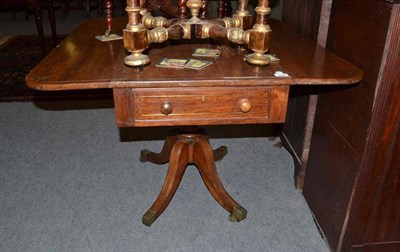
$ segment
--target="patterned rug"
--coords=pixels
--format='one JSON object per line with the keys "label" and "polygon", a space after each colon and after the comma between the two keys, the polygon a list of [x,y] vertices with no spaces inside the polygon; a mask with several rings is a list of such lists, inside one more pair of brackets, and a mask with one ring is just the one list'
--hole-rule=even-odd
{"label": "patterned rug", "polygon": [[[0,102],[29,101],[54,101],[71,100],[94,99],[112,99],[112,92],[110,89],[88,90],[58,91],[39,91],[28,88],[25,83],[25,76],[43,57],[40,50],[37,36],[29,35],[20,35],[2,39],[0,40],[4,41],[0,44]],[[46,37],[46,45],[51,45],[51,37]]]}

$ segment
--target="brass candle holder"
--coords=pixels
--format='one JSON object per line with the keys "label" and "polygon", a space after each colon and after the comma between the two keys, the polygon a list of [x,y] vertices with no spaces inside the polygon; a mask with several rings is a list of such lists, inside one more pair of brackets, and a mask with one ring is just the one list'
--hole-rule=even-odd
{"label": "brass candle holder", "polygon": [[228,17],[221,19],[206,20],[198,18],[199,12],[204,4],[202,0],[187,0],[186,7],[190,9],[191,19],[167,19],[163,17],[154,17],[146,10],[144,1],[140,0],[127,0],[127,6],[125,10],[128,14],[128,23],[123,32],[124,40],[124,46],[131,54],[125,58],[125,64],[129,66],[142,66],[150,63],[150,58],[142,53],[152,43],[161,43],[169,39],[173,40],[199,38],[204,39],[208,38],[219,39],[226,39],[236,44],[242,44],[247,46],[253,53],[246,56],[245,60],[250,64],[259,65],[266,65],[270,63],[270,59],[265,53],[269,50],[271,41],[271,30],[268,24],[268,15],[271,10],[269,7],[269,0],[258,0],[258,5],[255,10],[257,14],[255,23],[252,25],[253,19],[248,10],[248,0],[239,0],[238,10],[232,17]]}

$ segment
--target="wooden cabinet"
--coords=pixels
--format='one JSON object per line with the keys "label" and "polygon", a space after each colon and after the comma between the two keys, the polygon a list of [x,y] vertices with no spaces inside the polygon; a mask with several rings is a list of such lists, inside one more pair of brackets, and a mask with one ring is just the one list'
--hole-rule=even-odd
{"label": "wooden cabinet", "polygon": [[[335,0],[330,2],[331,11],[328,17],[329,25],[326,47],[363,70],[364,78],[360,84],[349,88],[334,88],[320,90],[313,131],[309,146],[304,146],[305,118],[300,115],[308,113],[310,108],[307,94],[294,95],[289,104],[288,123],[285,127],[285,134],[294,154],[298,156],[297,160],[306,164],[303,193],[330,247],[336,251],[400,251],[400,108],[400,1]],[[307,1],[285,0],[284,17],[290,17],[285,20],[311,38],[316,38],[316,28],[311,35],[308,29],[316,24],[311,17],[319,16],[318,1]],[[286,7],[292,4],[303,6],[301,14],[296,13],[292,7]],[[301,156],[308,147],[310,155]],[[295,120],[296,116],[304,119]]]}

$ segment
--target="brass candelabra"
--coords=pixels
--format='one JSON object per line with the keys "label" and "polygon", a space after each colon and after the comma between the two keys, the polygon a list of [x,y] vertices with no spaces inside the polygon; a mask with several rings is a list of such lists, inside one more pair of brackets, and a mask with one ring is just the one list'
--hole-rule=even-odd
{"label": "brass candelabra", "polygon": [[268,15],[271,10],[269,7],[269,0],[258,0],[258,5],[255,9],[256,15],[256,19],[253,26],[253,17],[249,14],[248,7],[248,0],[239,0],[238,8],[235,14],[231,17],[226,17],[222,19],[215,19],[207,20],[199,18],[199,11],[203,5],[202,0],[189,0],[185,3],[191,14],[191,19],[167,19],[163,17],[154,17],[145,9],[145,0],[127,0],[126,12],[128,13],[128,23],[123,32],[124,42],[124,47],[131,53],[124,60],[125,64],[129,66],[142,66],[150,63],[150,58],[142,52],[148,48],[151,43],[161,43],[169,39],[173,40],[199,38],[202,39],[210,38],[215,39],[226,39],[236,44],[245,45],[254,52],[246,56],[245,60],[250,64],[259,65],[267,65],[270,61],[269,57],[264,54],[270,49],[271,34],[271,30],[268,24]]}

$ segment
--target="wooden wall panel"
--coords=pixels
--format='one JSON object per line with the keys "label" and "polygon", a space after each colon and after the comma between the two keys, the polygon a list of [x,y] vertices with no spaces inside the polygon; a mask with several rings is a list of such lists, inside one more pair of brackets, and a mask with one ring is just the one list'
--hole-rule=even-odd
{"label": "wooden wall panel", "polygon": [[[375,94],[380,84],[380,77],[381,65],[393,5],[383,1],[353,0],[334,0],[332,6],[327,43],[328,48],[364,71],[364,80],[358,85],[352,87],[340,88],[319,96],[318,106],[303,193],[322,230],[328,241],[331,248],[341,250],[348,251],[355,242],[364,242],[366,228],[373,228],[381,231],[370,232],[372,242],[387,240],[388,235],[383,239],[377,239],[377,235],[388,227],[382,227],[383,214],[390,214],[395,218],[399,217],[390,211],[385,213],[382,208],[377,211],[378,216],[372,217],[376,222],[370,220],[371,205],[384,203],[372,202],[365,211],[366,219],[362,219],[365,230],[360,226],[361,220],[356,213],[349,214],[356,209],[352,205],[354,198],[361,199],[364,188],[355,186],[360,179],[360,171],[365,159],[365,150],[371,129],[371,122],[376,100]],[[347,220],[351,222],[352,228],[348,229]],[[373,175],[370,180],[376,179]],[[358,206],[362,205],[360,201]]]}
{"label": "wooden wall panel", "polygon": [[[371,243],[375,243],[391,241],[400,241],[400,166],[400,133],[397,128],[397,136],[394,140],[394,145],[390,146],[395,151],[391,154],[391,161],[386,164],[387,165],[386,169],[390,168],[383,177],[380,182],[379,194],[378,194],[375,202],[376,206],[371,216],[371,220],[369,224],[369,231],[365,242]],[[396,124],[400,125],[400,119]],[[396,97],[400,99],[400,96]]]}
{"label": "wooden wall panel", "polygon": [[380,63],[383,53],[389,21],[391,6],[387,3],[378,1],[356,0],[351,1],[341,0],[333,1],[331,13],[330,24],[327,43],[327,48],[359,67],[364,71],[364,78],[361,84],[342,93],[334,93],[325,97],[320,103],[320,108],[330,108],[324,110],[326,117],[331,118],[335,127],[355,151],[360,154],[362,152],[366,133],[369,122],[379,70]]}
{"label": "wooden wall panel", "polygon": [[289,24],[298,30],[302,34],[307,37],[315,41],[317,40],[318,34],[319,23],[321,6],[322,0],[284,0],[283,5],[283,10],[282,21]]}
{"label": "wooden wall panel", "polygon": [[[321,25],[325,21],[329,22],[329,29],[320,29],[319,36],[328,35],[326,47],[364,71],[364,80],[359,85],[324,89],[319,96],[303,193],[316,219],[332,250],[341,251],[400,251],[400,81],[400,0],[333,0],[324,0],[324,5],[331,3],[331,14],[322,14]],[[304,113],[308,100],[297,90],[293,89],[287,117],[283,132],[283,141],[291,147],[291,151],[299,156],[302,149],[301,144],[304,139]],[[311,39],[317,38],[314,18],[321,13],[312,7],[319,6],[313,1],[285,0],[284,7],[283,20]],[[298,157],[298,163],[305,162]]]}
{"label": "wooden wall panel", "polygon": [[[373,110],[373,116],[371,121],[359,177],[355,187],[354,200],[349,213],[349,222],[344,237],[344,248],[353,245],[361,251],[400,251],[400,202],[399,198],[400,192],[400,87],[400,15],[400,4],[392,7],[389,27],[386,39],[386,44],[380,67],[378,82]],[[366,231],[360,233],[360,229]]]}
{"label": "wooden wall panel", "polygon": [[[330,247],[334,248],[338,246],[343,226],[344,221],[346,217],[348,204],[356,177],[357,169],[359,164],[354,151],[343,139],[330,122],[330,118],[327,118],[321,113],[317,109],[310,152],[304,184],[303,193],[307,201],[309,206],[328,241]],[[320,100],[324,98],[320,96]]]}

